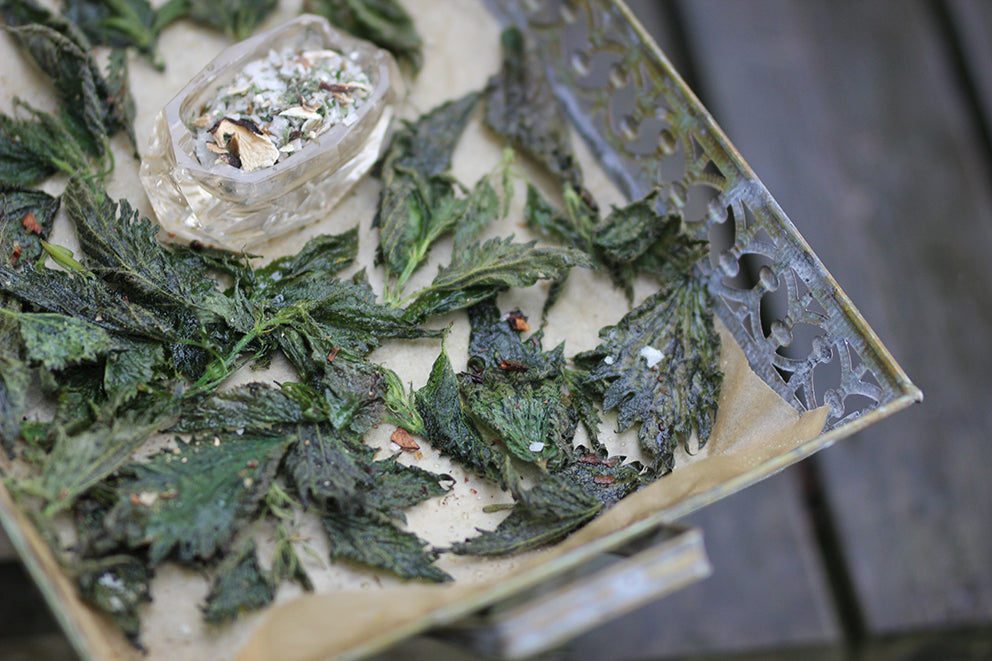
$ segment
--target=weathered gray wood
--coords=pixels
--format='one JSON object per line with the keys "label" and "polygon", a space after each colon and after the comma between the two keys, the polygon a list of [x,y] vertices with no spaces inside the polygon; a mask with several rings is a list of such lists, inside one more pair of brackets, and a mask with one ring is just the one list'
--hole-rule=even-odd
{"label": "weathered gray wood", "polygon": [[4,530],[0,527],[0,562],[4,562],[16,559],[17,554]]}
{"label": "weathered gray wood", "polygon": [[987,126],[992,127],[992,4],[984,0],[944,0],[952,25],[958,37],[967,75],[971,78],[980,112]]}
{"label": "weathered gray wood", "polygon": [[987,475],[992,462],[992,416],[987,412],[992,385],[992,260],[992,200],[987,159],[951,69],[948,45],[941,41],[928,4],[901,0],[830,3],[696,0],[682,3],[704,92],[714,115],[927,398],[923,404],[883,422],[817,456],[868,634],[893,634],[919,627],[950,627],[992,624],[992,485]]}
{"label": "weathered gray wood", "polygon": [[704,531],[705,542],[713,569],[713,576],[576,639],[567,647],[567,658],[577,660],[622,659],[656,659],[688,656],[735,655],[775,649],[809,658],[839,658],[844,644],[827,596],[826,585],[804,509],[799,499],[798,472],[792,469],[704,509],[684,522]]}
{"label": "weathered gray wood", "polygon": [[48,634],[35,636],[4,638],[0,640],[0,659],[7,661],[78,661],[78,657],[69,645],[65,638],[59,634]]}

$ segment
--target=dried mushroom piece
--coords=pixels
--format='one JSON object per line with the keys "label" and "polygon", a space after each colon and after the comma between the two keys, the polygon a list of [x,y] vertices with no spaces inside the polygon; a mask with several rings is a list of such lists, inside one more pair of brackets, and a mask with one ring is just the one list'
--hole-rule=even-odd
{"label": "dried mushroom piece", "polygon": [[[241,120],[225,117],[211,130],[216,146],[226,151],[222,153],[222,158],[226,153],[226,163],[248,172],[255,171],[275,164],[279,157],[279,150],[268,136],[250,120]],[[211,151],[217,150],[207,144]]]}

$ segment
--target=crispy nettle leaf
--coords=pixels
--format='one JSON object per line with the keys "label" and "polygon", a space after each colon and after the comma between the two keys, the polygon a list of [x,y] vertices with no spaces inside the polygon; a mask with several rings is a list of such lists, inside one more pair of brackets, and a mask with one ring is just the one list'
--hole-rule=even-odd
{"label": "crispy nettle leaf", "polygon": [[299,541],[298,536],[290,534],[281,522],[277,526],[277,533],[276,544],[272,554],[270,573],[273,584],[280,585],[283,581],[288,580],[295,582],[304,590],[310,592],[314,590],[314,586],[296,549],[296,545]]}
{"label": "crispy nettle leaf", "polygon": [[380,256],[390,276],[398,281],[393,285],[396,296],[406,280],[423,261],[431,245],[439,238],[452,230],[460,214],[455,198],[455,182],[444,174],[450,167],[452,154],[479,98],[479,93],[471,93],[458,99],[444,103],[422,116],[415,122],[408,122],[395,133],[383,159],[380,174],[383,185],[374,225],[380,228]]}
{"label": "crispy nettle leaf", "polygon": [[505,474],[508,469],[508,458],[483,439],[475,427],[462,404],[459,396],[457,379],[444,347],[434,364],[427,384],[414,395],[415,402],[424,422],[424,435],[432,447],[483,477],[490,479],[502,488],[506,486]]}
{"label": "crispy nettle leaf", "polygon": [[629,301],[633,299],[633,280],[638,274],[645,273],[664,277],[667,272],[688,272],[703,255],[701,247],[705,244],[689,239],[684,232],[679,214],[662,214],[658,212],[659,191],[655,190],[647,196],[622,208],[614,208],[602,220],[569,186],[564,189],[565,209],[561,213],[546,201],[535,187],[529,186],[524,218],[530,227],[586,253],[602,268],[608,272],[616,285],[624,290]]}
{"label": "crispy nettle leaf", "polygon": [[234,41],[245,40],[269,15],[276,8],[277,0],[188,0],[189,15],[193,20],[223,32]]}
{"label": "crispy nettle leaf", "polygon": [[345,349],[336,350],[313,333],[304,333],[291,327],[279,332],[279,345],[285,355],[303,377],[305,383],[323,396],[327,413],[327,419],[335,429],[362,435],[381,421],[385,411],[385,400],[388,386],[381,367]]}
{"label": "crispy nettle leaf", "polygon": [[142,604],[151,602],[150,584],[153,574],[152,570],[136,558],[129,556],[112,556],[100,560],[87,562],[82,565],[76,579],[80,595],[86,602],[107,614],[138,649],[143,649],[140,640],[140,622],[139,609]]}
{"label": "crispy nettle leaf", "polygon": [[239,615],[259,609],[271,603],[275,595],[275,585],[271,578],[265,574],[259,563],[254,542],[249,540],[237,550],[227,555],[220,564],[202,609],[204,618],[207,622],[219,624],[236,619]]}
{"label": "crispy nettle leaf", "polygon": [[391,520],[404,520],[403,509],[448,491],[444,484],[450,477],[399,464],[395,458],[378,462],[373,461],[375,450],[363,444],[358,437],[313,425],[296,427],[298,439],[286,457],[284,469],[304,505],[313,505],[322,515],[330,543],[332,559],[346,559],[395,572],[400,576],[433,580],[447,580],[446,574],[431,566],[438,554],[425,550],[426,543],[411,533],[400,530]]}
{"label": "crispy nettle leaf", "polygon": [[16,109],[24,110],[25,117],[11,116],[0,112],[0,184],[10,186],[21,186],[35,184],[58,172],[73,176],[83,176],[89,174],[92,168],[88,154],[84,146],[85,140],[79,136],[62,116],[55,116],[42,112],[15,98],[14,103]]}
{"label": "crispy nettle leaf", "polygon": [[66,272],[45,268],[26,268],[18,272],[0,262],[0,290],[47,312],[52,312],[83,320],[112,331],[159,340],[172,340],[178,337],[173,321],[160,312],[133,302],[104,283],[76,272]]}
{"label": "crispy nettle leaf", "polygon": [[388,518],[406,522],[404,510],[434,497],[446,494],[454,480],[447,474],[438,475],[413,465],[409,466],[399,463],[398,456],[394,455],[388,459],[376,462],[372,466],[376,488],[367,496],[368,507],[380,512]]}
{"label": "crispy nettle leaf", "polygon": [[706,443],[713,425],[723,375],[720,365],[720,339],[714,328],[711,297],[704,284],[691,276],[682,276],[665,282],[657,292],[625,316],[617,325],[600,330],[602,342],[597,348],[576,357],[575,362],[589,371],[589,382],[604,395],[604,410],[617,409],[619,430],[624,431],[639,422],[638,437],[654,472],[667,473],[673,469],[675,445],[681,441],[688,451],[691,433],[695,430],[700,448]]}
{"label": "crispy nettle leaf", "polygon": [[0,184],[0,261],[14,268],[19,263],[34,263],[44,254],[41,240],[50,236],[55,215],[59,207],[60,200],[43,192],[21,187],[10,187]]}
{"label": "crispy nettle leaf", "polygon": [[490,79],[485,95],[486,105],[485,122],[495,132],[509,140],[511,144],[540,163],[561,180],[578,190],[582,190],[582,174],[571,147],[568,123],[562,121],[563,110],[552,88],[539,57],[525,40],[524,34],[517,27],[509,27],[502,32],[503,63],[501,71]]}
{"label": "crispy nettle leaf", "polygon": [[88,266],[105,280],[123,288],[130,299],[174,309],[194,309],[208,321],[214,321],[214,316],[224,319],[231,315],[232,302],[217,289],[215,281],[202,269],[189,269],[189,262],[174,259],[168,249],[157,241],[158,227],[131,207],[125,199],[115,203],[103,192],[96,192],[78,179],[69,182],[63,197],[67,215],[73,223]]}
{"label": "crispy nettle leaf", "polygon": [[422,319],[431,315],[442,314],[467,307],[511,287],[528,287],[543,279],[557,280],[573,267],[591,267],[592,263],[584,254],[565,248],[538,246],[535,241],[524,243],[515,243],[512,236],[473,244],[453,255],[451,263],[441,268],[430,285],[420,291],[407,309],[408,315],[414,319]]}
{"label": "crispy nettle leaf", "polygon": [[103,386],[109,398],[119,397],[123,399],[130,398],[145,386],[167,371],[168,366],[163,346],[157,342],[136,338],[115,336],[115,349],[108,354],[105,362]]}
{"label": "crispy nettle leaf", "polygon": [[94,361],[119,347],[113,337],[104,329],[94,324],[78,319],[57,314],[45,313],[12,313],[0,310],[0,314],[13,315],[17,319],[27,358],[50,370],[61,370],[71,365]]}
{"label": "crispy nettle leaf", "polygon": [[335,26],[363,39],[370,41],[392,53],[398,61],[407,65],[415,76],[422,64],[422,41],[411,17],[397,0],[306,0],[304,4],[305,11],[324,16]]}
{"label": "crispy nettle leaf", "polygon": [[605,449],[598,452],[587,452],[585,447],[579,446],[576,450],[577,460],[558,472],[556,476],[576,485],[585,493],[593,496],[608,509],[625,497],[652,480],[652,476],[644,473],[642,464],[638,462],[623,463],[626,457],[607,457]]}
{"label": "crispy nettle leaf", "polygon": [[254,272],[257,282],[255,286],[260,294],[271,296],[283,294],[315,281],[328,280],[355,261],[358,251],[358,226],[337,235],[320,235],[309,240],[297,254],[276,259]]}
{"label": "crispy nettle leaf", "polygon": [[321,518],[329,538],[331,558],[335,560],[348,560],[390,571],[404,578],[443,582],[452,580],[448,574],[433,565],[439,554],[437,550],[427,548],[427,543],[416,536],[376,517],[347,513],[333,513]]}
{"label": "crispy nettle leaf", "polygon": [[560,467],[571,459],[573,438],[578,424],[578,415],[568,396],[563,344],[548,352],[542,351],[540,331],[524,341],[511,321],[519,316],[502,316],[493,300],[489,299],[468,309],[472,328],[469,350],[469,365],[473,372],[459,376],[459,388],[467,406],[476,417],[486,423],[499,437],[508,451],[518,459],[552,469]]}
{"label": "crispy nettle leaf", "polygon": [[451,550],[455,553],[465,555],[498,556],[514,554],[552,543],[560,540],[592,519],[603,509],[603,505],[598,498],[575,483],[570,475],[546,475],[533,487],[525,490],[518,483],[510,485],[516,502],[510,514],[492,531],[480,531],[480,535],[454,545]]}
{"label": "crispy nettle leaf", "polygon": [[298,439],[285,459],[284,471],[290,479],[304,506],[314,505],[321,512],[360,512],[364,515],[378,514],[385,520],[405,520],[402,510],[428,499],[446,493],[445,484],[452,479],[446,475],[437,475],[416,467],[399,464],[395,457],[382,461],[374,461],[375,450],[363,444],[360,438],[319,425],[300,425],[293,429]]}
{"label": "crispy nettle leaf", "polygon": [[339,503],[339,507],[361,509],[364,503],[359,499],[359,494],[371,491],[375,486],[371,468],[375,450],[363,444],[358,436],[315,425],[297,427],[299,441],[292,446],[286,457],[283,469],[304,507],[312,505],[322,511],[327,510]]}
{"label": "crispy nettle leaf", "polygon": [[147,0],[64,0],[63,15],[76,24],[94,45],[105,45],[120,49],[133,47],[146,57],[160,70],[164,69],[164,64],[157,55],[156,48],[159,28],[156,12]]}
{"label": "crispy nettle leaf", "polygon": [[123,470],[124,476],[116,484],[119,500],[106,518],[107,533],[130,548],[147,547],[150,564],[158,564],[171,554],[184,563],[210,559],[228,546],[237,532],[255,513],[268,491],[285,451],[295,438],[284,433],[246,430],[242,434],[225,432],[190,443],[178,453],[166,451],[143,464],[131,464]]}
{"label": "crispy nettle leaf", "polygon": [[133,452],[155,434],[169,427],[176,419],[174,403],[166,399],[124,409],[117,401],[109,401],[99,413],[94,423],[79,433],[67,434],[64,428],[57,429],[54,448],[48,458],[37,481],[37,491],[48,503],[46,513],[53,513],[71,506],[79,496],[125,464]]}
{"label": "crispy nettle leaf", "polygon": [[61,97],[62,105],[67,114],[66,121],[74,126],[74,134],[87,137],[85,145],[90,153],[102,158],[108,150],[108,137],[125,128],[133,135],[125,112],[127,103],[117,97],[123,88],[118,84],[112,87],[100,71],[93,56],[91,44],[84,34],[73,22],[46,10],[28,0],[4,3],[3,12],[12,32],[50,78]]}
{"label": "crispy nettle leaf", "polygon": [[28,409],[27,396],[32,372],[21,358],[21,345],[16,316],[3,313],[7,311],[14,312],[17,304],[0,295],[0,447],[8,452],[12,451],[14,442],[21,433],[23,418]]}
{"label": "crispy nettle leaf", "polygon": [[281,425],[323,421],[327,419],[326,403],[317,392],[302,384],[286,383],[278,386],[262,383],[248,383],[199,401],[187,402],[182,416],[172,430],[178,432],[200,432],[233,431],[240,429],[270,429]]}
{"label": "crispy nettle leaf", "polygon": [[388,368],[383,367],[379,368],[386,381],[387,389],[385,395],[385,421],[400,427],[413,434],[421,434],[423,430],[423,420],[417,409],[412,391],[408,394],[406,389],[397,374]]}

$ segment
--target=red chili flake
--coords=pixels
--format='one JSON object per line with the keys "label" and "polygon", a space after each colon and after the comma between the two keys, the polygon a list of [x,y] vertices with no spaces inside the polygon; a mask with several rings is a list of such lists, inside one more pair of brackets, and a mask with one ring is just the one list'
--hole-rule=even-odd
{"label": "red chili flake", "polygon": [[593,478],[593,483],[600,485],[610,485],[617,481],[615,477],[608,475],[598,475]]}
{"label": "red chili flake", "polygon": [[590,453],[579,456],[577,460],[580,463],[592,465],[597,465],[601,463],[600,459],[597,455],[592,453]]}
{"label": "red chili flake", "polygon": [[15,243],[13,249],[12,253],[9,259],[10,266],[15,266],[23,250],[19,244]]}
{"label": "red chili flake", "polygon": [[26,230],[39,235],[42,234],[43,229],[32,212],[28,211],[22,219],[21,223]]}
{"label": "red chili flake", "polygon": [[530,330],[530,327],[525,316],[520,311],[512,311],[507,315],[507,319],[510,329],[519,332],[526,332]]}
{"label": "red chili flake", "polygon": [[135,493],[131,493],[129,496],[129,500],[131,504],[137,506],[141,505],[141,501],[139,495]]}
{"label": "red chili flake", "polygon": [[619,463],[619,459],[615,458],[610,458],[601,462],[602,464],[610,468],[614,467]]}
{"label": "red chili flake", "polygon": [[340,351],[340,347],[333,347],[327,356],[328,363],[333,363],[337,356]]}
{"label": "red chili flake", "polygon": [[470,488],[470,493],[474,494],[472,495],[477,495],[478,493],[476,489],[472,488]]}
{"label": "red chili flake", "polygon": [[530,368],[518,362],[502,359],[499,364],[499,369],[504,371],[521,372],[526,372]]}
{"label": "red chili flake", "polygon": [[250,460],[246,462],[246,466],[251,469],[257,468],[259,464],[260,463],[256,460]]}
{"label": "red chili flake", "polygon": [[402,450],[410,452],[419,450],[419,446],[411,434],[406,430],[399,426],[391,435],[390,440],[402,449]]}

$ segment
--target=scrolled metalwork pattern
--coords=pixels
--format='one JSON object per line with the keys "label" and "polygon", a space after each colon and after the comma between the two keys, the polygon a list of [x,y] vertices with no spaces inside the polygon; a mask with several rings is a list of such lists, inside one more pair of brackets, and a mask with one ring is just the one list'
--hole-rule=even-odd
{"label": "scrolled metalwork pattern", "polygon": [[637,199],[658,187],[668,209],[680,210],[693,231],[711,239],[711,259],[701,267],[718,304],[717,311],[746,354],[754,372],[800,411],[828,405],[827,429],[838,427],[914,389],[780,208],[695,97],[621,3],[614,0],[498,0],[489,5],[503,21],[516,24],[532,35],[559,97],[580,133],[585,137],[607,171],[630,199]]}

